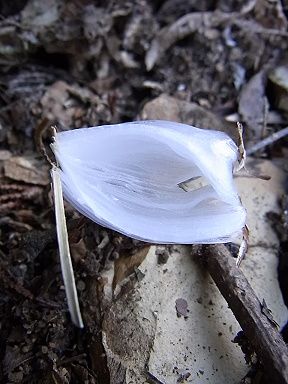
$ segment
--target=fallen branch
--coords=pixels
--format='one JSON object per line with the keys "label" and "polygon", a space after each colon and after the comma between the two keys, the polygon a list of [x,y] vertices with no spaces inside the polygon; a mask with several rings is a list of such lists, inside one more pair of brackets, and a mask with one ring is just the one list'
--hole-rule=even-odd
{"label": "fallen branch", "polygon": [[264,139],[260,141],[251,147],[246,150],[247,155],[251,155],[258,151],[263,149],[269,145],[270,145],[277,141],[286,136],[288,136],[288,127],[286,127],[279,131],[275,132],[271,135]]}
{"label": "fallen branch", "polygon": [[230,307],[248,339],[255,351],[266,375],[270,379],[269,383],[288,384],[288,350],[285,343],[277,329],[265,315],[262,311],[262,307],[260,302],[241,270],[235,266],[235,261],[231,256],[227,248],[223,245],[204,246],[201,251],[205,260],[206,267],[221,293]]}

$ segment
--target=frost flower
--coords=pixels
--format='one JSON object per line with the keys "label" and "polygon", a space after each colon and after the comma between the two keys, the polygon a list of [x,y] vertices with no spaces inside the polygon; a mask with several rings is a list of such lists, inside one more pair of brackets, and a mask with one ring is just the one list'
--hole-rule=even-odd
{"label": "frost flower", "polygon": [[232,140],[223,132],[201,129],[179,123],[164,121],[139,121],[121,124],[79,129],[57,133],[52,147],[61,168],[60,174],[65,197],[76,209],[97,223],[134,238],[155,243],[215,243],[232,241],[241,231],[245,224],[246,213],[239,199],[233,180],[233,168],[237,159],[238,149]]}

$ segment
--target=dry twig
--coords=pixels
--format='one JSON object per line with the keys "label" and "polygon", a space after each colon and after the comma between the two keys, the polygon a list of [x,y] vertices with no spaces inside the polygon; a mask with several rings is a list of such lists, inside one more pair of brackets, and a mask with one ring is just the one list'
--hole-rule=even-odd
{"label": "dry twig", "polygon": [[284,137],[288,135],[288,127],[286,127],[281,130],[273,133],[273,134],[266,138],[260,141],[251,147],[246,150],[247,155],[251,155],[258,151],[263,149],[269,145],[270,145]]}
{"label": "dry twig", "polygon": [[288,384],[288,350],[286,345],[276,327],[272,325],[268,318],[263,314],[261,303],[242,272],[241,269],[236,267],[234,260],[227,249],[224,245],[206,246],[202,250],[207,264],[207,268],[218,288],[230,307],[257,355],[267,376],[270,380],[269,383]]}

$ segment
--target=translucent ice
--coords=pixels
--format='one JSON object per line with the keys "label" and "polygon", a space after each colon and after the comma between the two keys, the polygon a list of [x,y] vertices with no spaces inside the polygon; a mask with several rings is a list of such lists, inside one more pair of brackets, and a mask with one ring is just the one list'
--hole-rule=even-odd
{"label": "translucent ice", "polygon": [[240,233],[245,224],[246,213],[239,199],[233,180],[233,167],[237,159],[237,148],[233,141],[223,132],[201,129],[179,123],[164,121],[138,121],[114,125],[78,129],[57,133],[52,147],[61,168],[61,178],[65,197],[76,209],[96,222],[133,238],[156,243],[215,243],[232,241],[234,237]]}

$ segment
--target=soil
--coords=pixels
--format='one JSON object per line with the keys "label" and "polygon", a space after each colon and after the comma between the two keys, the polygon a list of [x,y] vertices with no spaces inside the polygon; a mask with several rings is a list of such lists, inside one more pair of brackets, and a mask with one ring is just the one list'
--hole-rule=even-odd
{"label": "soil", "polygon": [[[101,336],[103,313],[110,308],[104,293],[105,274],[116,261],[123,260],[124,271],[114,277],[114,285],[133,274],[145,256],[147,245],[101,227],[80,215],[67,204],[66,211],[69,238],[77,286],[85,327],[79,330],[72,324],[68,312],[58,255],[53,203],[50,188],[49,166],[43,153],[51,141],[50,125],[56,125],[59,130],[136,120],[143,116],[149,102],[160,96],[171,103],[155,105],[160,116],[171,111],[170,106],[177,101],[193,107],[193,112],[187,107],[178,119],[189,124],[205,121],[203,128],[215,128],[208,123],[215,119],[223,122],[223,129],[230,131],[238,119],[244,123],[246,143],[248,147],[288,125],[288,111],[283,99],[287,98],[288,89],[270,75],[280,67],[288,69],[288,5],[286,1],[249,0],[243,1],[145,0],[127,1],[51,0],[43,2],[35,0],[18,0],[11,2],[0,2],[0,173],[0,360],[0,383],[110,383],[109,367]],[[282,246],[279,270],[280,284],[287,304],[288,288],[283,275],[287,267],[287,213],[287,204],[282,203],[283,215],[275,218]],[[283,139],[253,155],[272,158],[288,158],[287,140]],[[138,277],[136,272],[127,289],[131,289]]]}

